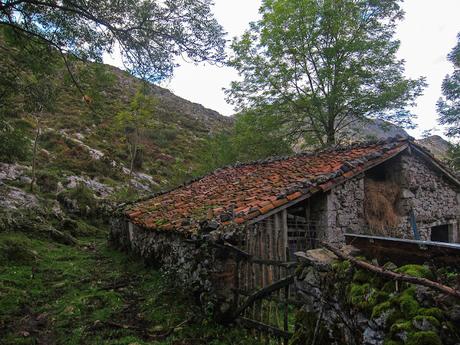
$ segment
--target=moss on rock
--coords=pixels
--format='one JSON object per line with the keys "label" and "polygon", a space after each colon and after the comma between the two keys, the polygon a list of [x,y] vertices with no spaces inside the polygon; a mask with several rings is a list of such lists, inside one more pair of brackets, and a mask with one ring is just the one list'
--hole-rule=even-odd
{"label": "moss on rock", "polygon": [[407,321],[401,320],[400,321],[393,324],[390,328],[390,335],[393,337],[397,334],[404,332],[410,332],[413,330],[413,326],[411,321]]}
{"label": "moss on rock", "polygon": [[432,331],[423,331],[419,332],[411,333],[408,336],[407,341],[404,343],[407,345],[442,345],[442,342],[438,334]]}
{"label": "moss on rock", "polygon": [[444,317],[442,310],[436,307],[433,307],[429,308],[423,308],[419,309],[418,314],[420,315],[431,316],[437,319],[438,320],[442,320]]}
{"label": "moss on rock", "polygon": [[371,281],[372,277],[372,276],[370,273],[370,272],[363,270],[358,270],[354,273],[353,277],[353,281],[355,282],[362,283],[368,283]]}
{"label": "moss on rock", "polygon": [[399,341],[391,340],[385,340],[383,344],[384,345],[402,345],[403,343]]}
{"label": "moss on rock", "polygon": [[440,325],[440,323],[435,317],[431,316],[418,315],[414,317],[412,322],[413,322],[414,327],[422,331],[429,330],[435,331],[435,330],[439,329]]}
{"label": "moss on rock", "polygon": [[400,307],[401,310],[406,317],[412,317],[416,315],[418,310],[420,306],[416,299],[414,295],[415,293],[415,289],[413,288],[409,288],[404,291],[397,299],[399,303]]}
{"label": "moss on rock", "polygon": [[382,313],[387,311],[391,309],[392,307],[390,302],[388,301],[386,301],[377,305],[373,308],[371,318],[373,319],[379,317]]}
{"label": "moss on rock", "polygon": [[395,272],[409,275],[414,277],[421,278],[432,279],[434,278],[433,274],[430,269],[430,268],[424,265],[408,264],[410,265],[405,265],[395,270]]}

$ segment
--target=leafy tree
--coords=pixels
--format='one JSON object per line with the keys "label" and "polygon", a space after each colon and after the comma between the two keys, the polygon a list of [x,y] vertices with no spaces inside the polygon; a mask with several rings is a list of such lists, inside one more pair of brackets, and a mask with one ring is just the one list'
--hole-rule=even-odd
{"label": "leafy tree", "polygon": [[211,10],[212,0],[163,1],[157,0],[122,0],[118,1],[104,0],[91,0],[87,1],[75,0],[58,1],[46,0],[0,0],[0,26],[13,28],[16,32],[41,41],[57,49],[65,59],[68,54],[82,59],[101,62],[104,53],[114,51],[118,46],[124,66],[134,74],[150,81],[157,81],[171,76],[175,63],[176,57],[184,55],[196,62],[207,61],[218,62],[223,59],[225,42],[222,28],[213,17]]}
{"label": "leafy tree", "polygon": [[[87,105],[90,112],[94,119],[100,120],[103,115],[103,111],[106,113],[112,110],[110,106],[113,101],[109,95],[114,91],[114,86],[116,82],[116,77],[109,67],[103,64],[85,64],[82,63],[74,65],[74,69],[76,72],[74,76],[78,83],[84,91],[84,94],[81,100]],[[74,86],[71,78],[68,74],[65,83],[69,87]]]}
{"label": "leafy tree", "polygon": [[421,93],[424,83],[423,77],[417,80],[406,79],[403,75],[405,63],[395,57],[400,43],[393,38],[397,22],[404,16],[398,0],[374,1],[368,0],[263,0],[261,8],[262,19],[251,24],[249,30],[239,39],[234,40],[232,46],[234,53],[228,63],[239,71],[242,80],[232,82],[231,87],[227,92],[229,99],[241,110],[255,109],[263,116],[274,114],[279,117],[280,129],[291,142],[315,141],[322,145],[330,145],[336,142],[338,132],[349,127],[354,122],[368,118],[376,118],[407,126],[412,126],[411,115],[407,109]]}
{"label": "leafy tree", "polygon": [[460,144],[456,143],[458,144],[453,144],[450,149],[447,156],[447,161],[446,163],[453,169],[457,171],[460,170]]}
{"label": "leafy tree", "polygon": [[2,29],[0,33],[0,56],[2,60],[0,67],[0,121],[0,141],[4,142],[2,155],[6,161],[13,161],[25,158],[28,151],[29,142],[27,138],[25,129],[17,126],[17,114],[25,112],[33,117],[35,129],[34,146],[32,160],[32,175],[31,190],[33,191],[35,182],[36,156],[41,129],[41,122],[43,113],[52,111],[56,96],[55,82],[56,66],[57,60],[55,55],[51,54],[50,48],[28,40],[23,36],[17,36],[10,30]]}
{"label": "leafy tree", "polygon": [[[448,55],[448,60],[453,64],[454,70],[452,74],[445,77],[442,84],[442,92],[443,96],[437,103],[437,109],[439,116],[439,123],[447,126],[446,134],[451,137],[460,137],[460,32],[458,35],[458,40],[457,44]],[[459,151],[457,147],[457,154]]]}
{"label": "leafy tree", "polygon": [[129,109],[119,112],[116,117],[116,125],[118,130],[122,132],[128,147],[129,157],[129,179],[131,184],[131,182],[135,162],[138,157],[141,147],[141,143],[142,135],[145,130],[154,127],[154,119],[153,117],[156,100],[149,94],[147,85],[143,85],[136,92],[129,105]]}
{"label": "leafy tree", "polygon": [[292,153],[291,147],[292,143],[282,136],[282,132],[278,131],[280,126],[278,117],[269,115],[262,117],[252,111],[244,114],[237,114],[234,126],[231,130],[218,133],[211,137],[206,141],[204,146],[199,149],[200,167],[196,173],[203,174],[220,167],[238,162],[246,162],[266,158],[270,156],[281,155]]}
{"label": "leafy tree", "polygon": [[18,160],[22,160],[27,158],[29,151],[29,141],[26,135],[26,131],[22,128],[13,124],[12,124],[10,120],[3,118],[0,114],[0,161],[5,162],[12,163]]}
{"label": "leafy tree", "polygon": [[50,77],[50,75],[37,74],[29,76],[25,89],[25,95],[27,98],[25,105],[25,110],[34,118],[35,126],[35,133],[33,142],[32,161],[32,179],[30,184],[30,188],[33,193],[34,190],[34,186],[36,182],[36,169],[38,145],[39,140],[42,130],[42,118],[45,113],[53,112],[56,98],[56,92],[53,81]]}

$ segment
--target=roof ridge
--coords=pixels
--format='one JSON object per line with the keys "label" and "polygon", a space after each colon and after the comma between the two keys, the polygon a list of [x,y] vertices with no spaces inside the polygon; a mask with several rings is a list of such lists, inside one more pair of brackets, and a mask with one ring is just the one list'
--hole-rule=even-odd
{"label": "roof ridge", "polygon": [[321,154],[336,152],[343,152],[354,149],[368,147],[374,145],[380,145],[402,141],[414,142],[416,140],[412,137],[405,137],[398,135],[382,139],[369,140],[358,142],[354,142],[348,145],[339,145],[323,148],[319,148],[315,150],[296,153],[291,155],[277,156],[272,156],[262,159],[254,160],[246,162],[238,162],[226,165],[213,170],[205,174],[194,177],[176,186],[162,190],[142,197],[135,200],[119,204],[117,207],[118,211],[127,206],[136,204],[174,191],[176,190],[190,185],[209,176],[213,175],[224,170],[232,168],[238,168],[252,165],[273,163],[297,157],[319,156]]}

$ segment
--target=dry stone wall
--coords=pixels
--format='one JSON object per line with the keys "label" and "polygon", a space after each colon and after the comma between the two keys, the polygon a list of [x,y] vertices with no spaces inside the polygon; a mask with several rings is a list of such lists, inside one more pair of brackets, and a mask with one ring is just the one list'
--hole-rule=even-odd
{"label": "dry stone wall", "polygon": [[[355,345],[374,345],[403,344],[418,345],[422,344],[437,345],[457,345],[460,341],[458,330],[460,326],[460,302],[452,297],[440,296],[439,292],[420,286],[404,283],[397,283],[354,266],[348,261],[338,261],[333,254],[324,249],[315,249],[302,254],[302,262],[296,271],[295,286],[296,284],[297,299],[304,304],[297,313],[295,333],[289,344],[296,345],[310,344]],[[439,268],[411,264],[399,267],[388,261],[383,267],[388,270],[421,278],[431,279],[435,276],[447,279],[443,283],[455,286],[452,279],[441,273],[448,271],[450,276],[458,276],[458,269],[445,267]],[[354,255],[362,255],[358,251]]]}
{"label": "dry stone wall", "polygon": [[[410,212],[413,208],[416,219],[417,227],[422,240],[429,240],[432,226],[450,224],[451,237],[452,242],[460,241],[458,222],[460,215],[460,198],[459,189],[442,174],[416,154],[403,153],[385,164],[387,182],[395,182],[400,188],[399,202],[395,206],[400,217],[400,225],[391,232],[396,233],[395,237],[413,239],[413,233],[410,223]],[[343,234],[347,232],[364,234],[369,233],[364,213],[364,206],[366,202],[365,187],[367,177],[363,174],[335,187],[325,196],[323,201],[317,204],[316,209],[325,212],[324,216],[318,216],[321,220],[321,225],[324,230],[323,238],[332,243],[340,244],[345,242]]]}
{"label": "dry stone wall", "polygon": [[327,217],[326,221],[327,235],[327,241],[331,243],[345,243],[344,233],[348,232],[355,233],[359,233],[365,228],[365,224],[363,212],[364,208],[364,180],[363,176],[359,176],[336,187],[327,195]]}
{"label": "dry stone wall", "polygon": [[161,266],[161,270],[173,280],[175,285],[180,286],[197,296],[205,309],[217,318],[224,319],[231,310],[234,295],[233,291],[236,266],[236,262],[228,251],[221,250],[213,245],[211,240],[188,239],[176,233],[170,232],[161,232],[149,230],[139,227],[121,217],[111,219],[110,242],[116,246],[134,253],[142,257],[147,263]]}
{"label": "dry stone wall", "polygon": [[[422,160],[415,155],[403,154],[399,160],[399,173],[395,177],[402,189],[401,201],[399,207],[401,214],[407,215],[412,208],[415,214],[417,225],[422,239],[426,240],[430,239],[431,227],[443,224],[451,224],[453,234],[456,235],[457,231],[457,220],[460,214],[459,203],[459,190],[439,172],[430,167],[428,163]],[[401,237],[406,237],[410,232],[410,225],[407,217],[402,217],[400,228]],[[454,241],[459,239],[454,236]]]}

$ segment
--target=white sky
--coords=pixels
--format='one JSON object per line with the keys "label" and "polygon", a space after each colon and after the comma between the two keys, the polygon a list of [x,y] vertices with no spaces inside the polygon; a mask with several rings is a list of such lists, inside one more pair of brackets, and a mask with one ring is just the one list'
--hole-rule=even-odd
{"label": "white sky", "polygon": [[[399,57],[406,61],[406,75],[413,78],[425,75],[428,86],[425,90],[424,95],[417,100],[417,106],[413,111],[418,117],[415,121],[418,125],[417,129],[409,131],[412,136],[419,137],[424,130],[431,129],[438,127],[438,131],[433,133],[442,134],[442,130],[437,126],[436,103],[441,94],[441,83],[444,76],[452,71],[452,65],[447,61],[446,56],[454,46],[456,42],[456,35],[460,30],[460,0],[406,0],[403,5],[406,15],[404,21],[400,23],[397,36],[401,41]],[[215,110],[225,115],[233,114],[233,107],[226,103],[222,88],[227,88],[232,80],[238,79],[236,71],[229,67],[218,67],[207,64],[198,65],[184,63],[175,70],[175,75],[171,81],[162,84],[177,95]],[[249,22],[258,19],[258,9],[262,0],[215,0],[215,6],[214,11],[217,19],[227,32],[229,41],[235,36],[240,36],[248,27]]]}

